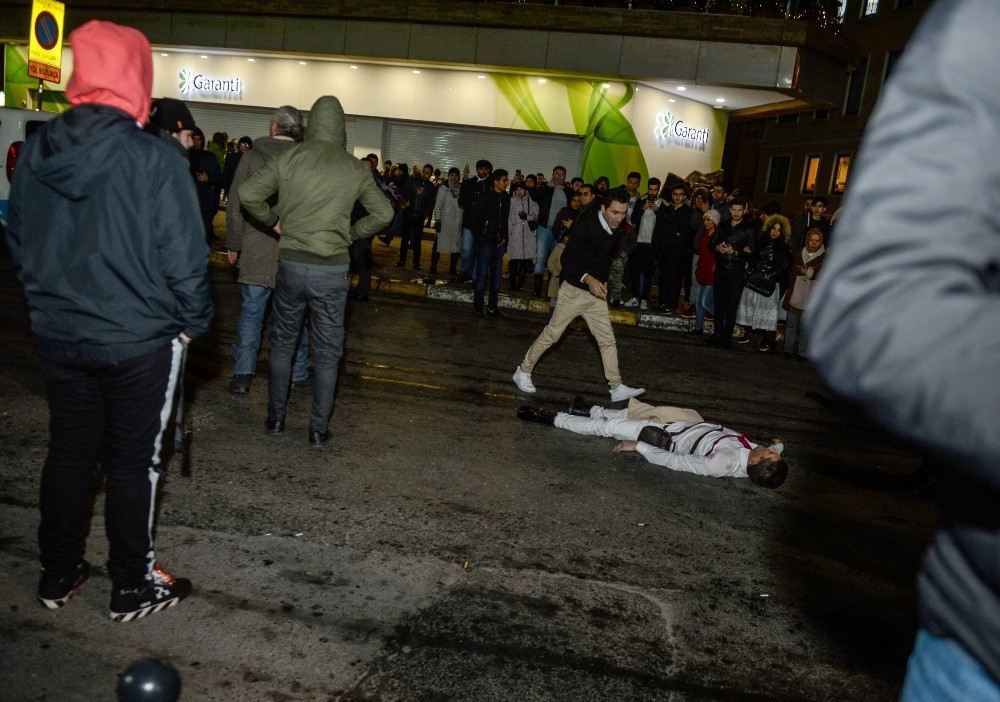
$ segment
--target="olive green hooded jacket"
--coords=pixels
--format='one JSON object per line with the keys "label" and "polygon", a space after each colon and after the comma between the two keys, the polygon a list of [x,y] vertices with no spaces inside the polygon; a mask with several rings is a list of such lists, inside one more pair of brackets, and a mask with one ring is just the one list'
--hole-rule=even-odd
{"label": "olive green hooded jacket", "polygon": [[[336,97],[325,96],[318,99],[310,110],[305,140],[277,155],[241,185],[238,192],[240,203],[252,217],[268,226],[280,225],[279,260],[324,265],[347,265],[349,261],[348,247],[352,241],[373,235],[390,223],[393,213],[391,206],[362,162],[346,152],[346,132],[343,108]],[[350,218],[355,201],[360,201],[369,214],[351,225]],[[279,198],[272,208],[267,201],[276,193]]]}

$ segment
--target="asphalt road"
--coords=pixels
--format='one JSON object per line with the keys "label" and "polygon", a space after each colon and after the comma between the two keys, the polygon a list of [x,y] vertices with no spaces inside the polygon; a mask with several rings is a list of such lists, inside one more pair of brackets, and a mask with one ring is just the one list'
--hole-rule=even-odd
{"label": "asphalt road", "polygon": [[[611,456],[612,442],[517,421],[518,396],[509,375],[545,320],[517,312],[499,320],[476,320],[466,305],[380,296],[352,308],[330,443],[320,450],[306,445],[307,394],[295,391],[284,436],[264,435],[266,379],[259,375],[248,397],[231,397],[225,388],[239,297],[226,272],[214,272],[218,311],[213,334],[193,345],[189,373],[192,448],[189,475],[173,460],[159,518],[158,555],[173,572],[193,578],[196,592],[181,606],[135,623],[117,624],[107,618],[108,581],[102,566],[76,599],[59,611],[42,610],[35,601],[38,479],[46,448],[47,410],[24,309],[7,261],[0,258],[0,694],[3,700],[111,700],[117,673],[142,656],[166,658],[183,674],[185,700],[892,700],[897,694],[915,625],[914,573],[937,512],[917,491],[918,458],[847,408],[832,402],[810,367],[771,356],[709,349],[685,335],[632,328],[617,331],[625,383],[647,386],[651,401],[688,406],[757,438],[784,437],[792,476],[778,491],[763,491],[746,481],[677,474],[632,456]],[[536,402],[561,408],[576,394],[607,403],[597,349],[585,331],[576,329],[535,370]],[[88,558],[101,565],[107,554],[98,494]]]}

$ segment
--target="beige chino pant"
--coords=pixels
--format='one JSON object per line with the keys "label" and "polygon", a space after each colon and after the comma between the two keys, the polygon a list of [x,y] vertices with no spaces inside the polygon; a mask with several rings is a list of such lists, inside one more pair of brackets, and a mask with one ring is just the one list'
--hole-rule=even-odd
{"label": "beige chino pant", "polygon": [[558,300],[549,322],[528,350],[520,366],[522,371],[530,374],[545,351],[560,339],[569,324],[577,317],[582,317],[598,345],[606,379],[610,390],[618,387],[621,383],[616,342],[610,320],[606,301],[595,297],[587,291],[578,288],[564,281],[559,287]]}

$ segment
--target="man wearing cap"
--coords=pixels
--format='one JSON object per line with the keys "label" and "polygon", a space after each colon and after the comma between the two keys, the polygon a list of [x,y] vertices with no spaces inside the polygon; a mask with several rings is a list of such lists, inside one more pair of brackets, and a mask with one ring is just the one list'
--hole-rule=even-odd
{"label": "man wearing cap", "polygon": [[[272,112],[269,127],[269,136],[258,138],[254,144],[254,148],[242,156],[234,174],[227,207],[227,243],[229,264],[239,264],[239,278],[241,306],[233,349],[234,359],[233,375],[228,388],[234,394],[247,394],[256,371],[263,321],[274,286],[278,265],[278,241],[272,229],[244,214],[238,194],[239,188],[245,180],[275,156],[295,145],[302,137],[302,114],[294,107],[285,105]],[[294,358],[291,380],[293,387],[301,387],[308,383],[308,341],[303,324]]]}
{"label": "man wearing cap", "polygon": [[148,124],[146,128],[149,132],[167,139],[173,139],[181,154],[186,157],[188,151],[193,145],[193,131],[196,127],[193,117],[184,102],[173,98],[160,98],[153,100]]}
{"label": "man wearing cap", "polygon": [[160,448],[179,374],[184,345],[207,330],[212,310],[207,274],[207,251],[198,215],[195,190],[185,162],[171,145],[141,130],[150,110],[152,63],[149,41],[138,30],[94,19],[69,35],[76,63],[65,94],[72,108],[44,125],[26,143],[12,180],[8,245],[27,300],[33,332],[37,339],[50,410],[50,443],[41,478],[39,544],[43,570],[38,589],[40,603],[52,609],[62,606],[87,578],[90,568],[83,555],[93,501],[93,476],[99,458],[103,466],[112,620],[129,621],[174,605],[191,592],[191,581],[174,577],[157,564],[152,535],[161,465]]}

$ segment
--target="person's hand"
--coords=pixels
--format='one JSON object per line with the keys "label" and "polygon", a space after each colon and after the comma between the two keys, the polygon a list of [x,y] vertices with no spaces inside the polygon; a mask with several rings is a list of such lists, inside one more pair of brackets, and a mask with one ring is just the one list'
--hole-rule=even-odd
{"label": "person's hand", "polygon": [[463,168],[462,174],[464,179],[468,178],[470,170],[469,164],[467,163],[466,163]]}
{"label": "person's hand", "polygon": [[564,229],[568,229],[572,226],[573,220],[571,219],[566,219],[562,220],[562,222]]}
{"label": "person's hand", "polygon": [[281,227],[280,222],[276,222],[272,227],[279,237],[282,235],[282,231]]}
{"label": "person's hand", "polygon": [[806,278],[811,280],[814,277],[815,269],[811,268],[806,268],[804,272],[804,275]]}
{"label": "person's hand", "polygon": [[206,171],[197,171],[195,174],[195,179],[199,182],[208,182],[209,178]]}
{"label": "person's hand", "polygon": [[590,274],[586,274],[585,281],[591,294],[600,299],[606,299],[607,293],[607,288],[606,284],[600,281]]}
{"label": "person's hand", "polygon": [[239,256],[239,252],[230,250],[227,253],[227,258],[230,265],[235,265],[237,262]]}
{"label": "person's hand", "polygon": [[191,342],[191,338],[183,332],[180,332],[178,337],[184,345],[184,346],[188,346]]}
{"label": "person's hand", "polygon": [[613,453],[616,454],[632,452],[636,451],[637,441],[619,441],[613,449]]}

